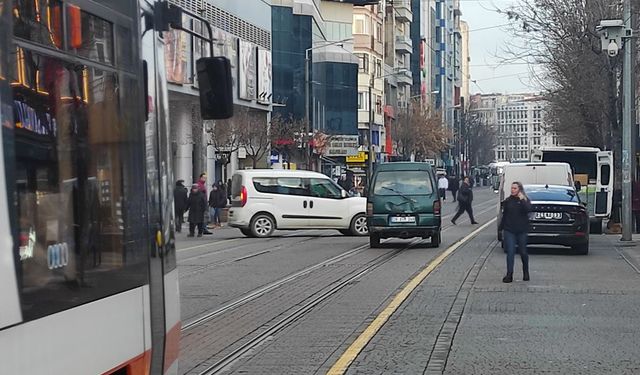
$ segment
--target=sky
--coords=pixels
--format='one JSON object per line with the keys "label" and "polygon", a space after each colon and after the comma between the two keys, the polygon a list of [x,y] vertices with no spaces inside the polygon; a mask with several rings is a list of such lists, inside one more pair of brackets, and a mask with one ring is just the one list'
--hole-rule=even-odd
{"label": "sky", "polygon": [[459,0],[462,13],[462,19],[468,22],[470,31],[469,36],[470,55],[471,59],[470,66],[471,81],[476,79],[476,83],[470,82],[470,93],[511,93],[534,92],[540,91],[539,87],[530,80],[530,66],[521,63],[500,65],[501,59],[505,57],[503,50],[506,41],[511,37],[505,27],[495,27],[510,23],[505,16],[494,11],[495,8],[506,9],[517,1],[512,0]]}

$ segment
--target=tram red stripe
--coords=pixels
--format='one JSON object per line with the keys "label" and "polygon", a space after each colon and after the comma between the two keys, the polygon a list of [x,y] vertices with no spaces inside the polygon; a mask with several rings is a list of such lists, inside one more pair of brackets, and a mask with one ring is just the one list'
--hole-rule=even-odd
{"label": "tram red stripe", "polygon": [[165,343],[164,373],[168,370],[178,358],[179,354],[179,346],[181,334],[181,322],[179,322],[171,328],[167,333]]}

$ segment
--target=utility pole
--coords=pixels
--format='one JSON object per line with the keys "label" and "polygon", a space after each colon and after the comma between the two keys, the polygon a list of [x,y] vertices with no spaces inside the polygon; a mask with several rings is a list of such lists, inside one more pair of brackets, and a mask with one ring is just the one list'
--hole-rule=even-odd
{"label": "utility pole", "polygon": [[[623,101],[622,149],[622,241],[632,241],[633,222],[632,211],[632,173],[631,169],[632,163],[632,158],[635,158],[633,132],[634,119],[632,117],[634,102],[634,88],[633,71],[634,67],[633,60],[634,56],[633,51],[634,51],[633,44],[636,42],[629,36],[624,40],[623,49]],[[632,30],[632,21],[631,0],[624,0],[624,8],[623,12],[624,28],[627,30]]]}
{"label": "utility pole", "polygon": [[368,159],[369,183],[367,184],[369,187],[373,176],[374,166],[374,161],[375,155],[373,141],[373,123],[372,98],[372,88],[374,84],[374,78],[375,70],[371,74],[370,81],[368,89],[369,117],[369,146]]}

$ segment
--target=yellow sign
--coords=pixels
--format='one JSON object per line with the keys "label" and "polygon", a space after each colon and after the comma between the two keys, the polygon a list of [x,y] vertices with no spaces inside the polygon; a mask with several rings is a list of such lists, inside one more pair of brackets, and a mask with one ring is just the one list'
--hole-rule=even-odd
{"label": "yellow sign", "polygon": [[368,156],[367,152],[363,151],[359,151],[357,156],[347,156],[346,158],[346,162],[349,163],[361,163],[365,162],[368,158]]}

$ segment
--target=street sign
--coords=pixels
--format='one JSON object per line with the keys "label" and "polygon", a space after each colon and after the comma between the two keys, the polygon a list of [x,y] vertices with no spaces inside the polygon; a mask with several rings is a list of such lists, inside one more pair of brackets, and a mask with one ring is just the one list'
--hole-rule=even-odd
{"label": "street sign", "polygon": [[425,162],[433,166],[435,166],[435,159],[425,159]]}
{"label": "street sign", "polygon": [[359,140],[357,135],[335,135],[330,137],[326,151],[325,155],[330,157],[343,156],[354,156],[358,155]]}
{"label": "street sign", "polygon": [[363,151],[359,151],[357,155],[358,156],[347,156],[345,161],[349,164],[354,163],[363,163],[368,159],[368,155],[367,152]]}

